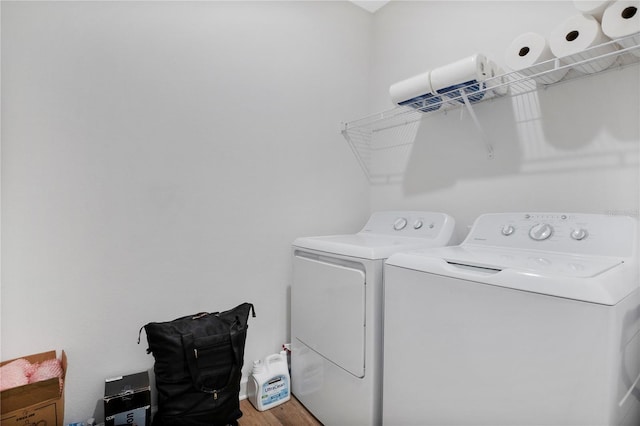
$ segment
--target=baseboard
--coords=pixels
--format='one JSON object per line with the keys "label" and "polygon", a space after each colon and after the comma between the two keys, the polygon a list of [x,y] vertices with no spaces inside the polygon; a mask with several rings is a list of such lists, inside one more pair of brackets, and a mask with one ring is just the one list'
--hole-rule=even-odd
{"label": "baseboard", "polygon": [[247,389],[248,377],[246,378],[243,377],[240,382],[240,386],[239,399],[242,400],[247,399]]}

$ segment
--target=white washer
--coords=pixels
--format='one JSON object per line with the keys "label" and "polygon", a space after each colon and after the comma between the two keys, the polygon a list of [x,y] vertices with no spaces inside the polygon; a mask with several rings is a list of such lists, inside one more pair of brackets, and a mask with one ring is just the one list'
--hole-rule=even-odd
{"label": "white washer", "polygon": [[543,214],[505,213],[479,216],[462,245],[394,255],[387,260],[385,268],[385,294],[383,423],[389,425],[627,425],[640,426],[640,299],[636,221],[628,217],[584,214]]}
{"label": "white washer", "polygon": [[450,240],[454,227],[454,219],[445,214],[413,211],[374,213],[360,232],[356,234],[300,238],[293,242],[293,276],[291,310],[292,355],[291,359],[292,387],[293,393],[324,425],[377,425],[381,423],[382,335],[382,305],[383,261],[393,253],[403,250],[446,245]]}

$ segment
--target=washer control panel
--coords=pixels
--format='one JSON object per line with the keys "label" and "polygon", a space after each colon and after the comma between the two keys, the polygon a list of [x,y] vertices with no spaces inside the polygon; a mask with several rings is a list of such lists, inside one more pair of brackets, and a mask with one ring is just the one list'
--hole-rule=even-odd
{"label": "washer control panel", "polygon": [[448,232],[453,225],[453,218],[446,214],[435,212],[411,211],[385,211],[373,213],[364,227],[360,232],[366,234],[377,234],[392,235],[406,237],[426,237],[435,236],[443,232]]}
{"label": "washer control panel", "polygon": [[553,213],[498,213],[479,216],[464,243],[503,247],[544,250],[578,254],[614,256],[616,255],[625,256],[632,253],[636,237],[636,219],[624,216],[589,214]]}

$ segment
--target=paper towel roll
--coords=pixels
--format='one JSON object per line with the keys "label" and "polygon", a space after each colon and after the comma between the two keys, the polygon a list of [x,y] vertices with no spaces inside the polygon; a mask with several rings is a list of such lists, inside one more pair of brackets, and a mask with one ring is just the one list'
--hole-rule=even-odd
{"label": "paper towel roll", "polygon": [[[605,35],[613,39],[622,39],[615,41],[624,48],[628,48],[640,45],[640,1],[624,1],[620,0],[613,3],[605,10],[602,20],[602,29]],[[630,51],[635,55],[640,57],[640,48]]]}
{"label": "paper towel roll", "polygon": [[[486,87],[484,83],[488,73],[486,56],[482,54],[474,54],[474,55],[435,69],[431,73],[431,85],[434,93],[443,94],[451,98],[457,98],[461,96],[460,89],[464,89],[465,94],[468,94],[469,101],[478,101],[484,96]],[[464,102],[464,99],[456,99],[460,102]]]}
{"label": "paper towel roll", "polygon": [[499,80],[501,84],[500,86],[493,88],[494,93],[500,96],[507,95],[510,91],[510,86],[508,85],[509,81],[502,68],[498,67],[496,71],[496,75]]}
{"label": "paper towel roll", "polygon": [[498,66],[494,61],[488,60],[488,77],[486,81],[487,86],[495,96],[502,96],[507,94],[509,90],[509,87],[505,78],[504,73]]}
{"label": "paper towel roll", "polygon": [[601,0],[597,1],[591,0],[574,0],[574,5],[580,12],[584,14],[594,16],[600,23],[603,16],[604,10],[608,7],[612,0]]}
{"label": "paper towel roll", "polygon": [[[550,49],[555,56],[559,57],[562,63],[571,64],[597,57],[618,50],[614,43],[606,43],[611,40],[602,32],[600,24],[593,16],[580,14],[570,17],[552,31],[549,40]],[[612,65],[616,59],[615,55],[609,56],[578,65],[575,68],[585,73],[592,73],[601,71]]]}
{"label": "paper towel roll", "polygon": [[555,67],[554,56],[545,37],[533,32],[527,32],[516,37],[508,47],[505,56],[506,65],[511,69],[520,73],[526,76],[531,76],[537,82],[543,84],[552,84],[562,79],[566,74],[568,70],[567,68],[552,71]]}
{"label": "paper towel roll", "polygon": [[433,92],[430,83],[430,71],[427,71],[391,85],[389,91],[392,101],[396,104],[401,104],[401,103],[422,95]]}
{"label": "paper towel roll", "polygon": [[440,107],[442,98],[433,93],[430,81],[430,70],[391,85],[389,91],[391,99],[395,104],[409,106],[425,112],[436,110]]}

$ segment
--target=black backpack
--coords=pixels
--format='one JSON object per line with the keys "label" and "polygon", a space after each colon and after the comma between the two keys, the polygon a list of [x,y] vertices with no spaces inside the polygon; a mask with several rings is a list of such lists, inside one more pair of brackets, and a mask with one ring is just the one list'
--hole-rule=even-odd
{"label": "black backpack", "polygon": [[237,419],[242,416],[239,406],[239,395],[249,312],[255,317],[255,313],[252,303],[243,303],[233,309],[219,313],[202,313],[183,317],[167,322],[151,322],[144,326],[149,346],[146,353],[152,353],[155,359],[154,370],[158,395],[158,410],[153,419],[153,426],[212,426],[237,425]]}

